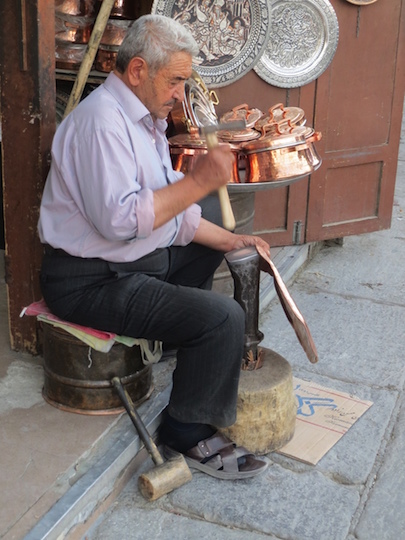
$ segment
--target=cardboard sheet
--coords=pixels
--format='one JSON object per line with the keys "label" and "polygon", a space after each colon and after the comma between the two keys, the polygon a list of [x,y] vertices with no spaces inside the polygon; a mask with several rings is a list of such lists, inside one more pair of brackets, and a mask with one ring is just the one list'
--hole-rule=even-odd
{"label": "cardboard sheet", "polygon": [[277,452],[310,464],[316,464],[339,440],[352,426],[372,405],[371,401],[362,400],[352,395],[321,386],[317,384],[294,378],[294,391],[297,403],[297,417],[295,433],[290,442]]}

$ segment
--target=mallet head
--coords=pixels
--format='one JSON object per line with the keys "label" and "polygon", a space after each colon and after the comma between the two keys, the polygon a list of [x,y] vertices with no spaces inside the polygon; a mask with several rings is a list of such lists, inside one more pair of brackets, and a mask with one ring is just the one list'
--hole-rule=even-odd
{"label": "mallet head", "polygon": [[211,124],[206,125],[199,128],[199,133],[203,137],[212,133],[216,133],[219,131],[238,131],[246,129],[246,121],[243,119],[230,122]]}

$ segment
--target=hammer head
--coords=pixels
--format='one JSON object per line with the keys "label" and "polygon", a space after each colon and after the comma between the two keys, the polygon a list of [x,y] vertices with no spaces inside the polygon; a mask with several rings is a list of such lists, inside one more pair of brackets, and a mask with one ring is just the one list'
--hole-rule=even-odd
{"label": "hammer head", "polygon": [[138,480],[138,486],[143,496],[148,500],[153,501],[164,495],[185,484],[192,479],[192,474],[182,454],[179,454],[172,457],[160,465],[157,466],[145,473],[141,474]]}
{"label": "hammer head", "polygon": [[242,130],[246,128],[246,121],[243,119],[230,122],[211,124],[206,125],[199,128],[199,132],[201,136],[205,136],[216,132],[225,130],[228,131],[238,131]]}

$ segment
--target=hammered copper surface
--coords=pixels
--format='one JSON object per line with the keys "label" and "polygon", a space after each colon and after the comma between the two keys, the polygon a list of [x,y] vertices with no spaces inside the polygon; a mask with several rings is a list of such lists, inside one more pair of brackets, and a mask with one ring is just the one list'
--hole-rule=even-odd
{"label": "hammered copper surface", "polygon": [[[117,18],[128,19],[133,20],[139,17],[143,14],[150,13],[152,2],[151,0],[116,0],[113,5],[111,13],[111,18]],[[100,5],[103,0],[97,0],[97,4]]]}
{"label": "hammered copper surface", "polygon": [[287,288],[276,267],[267,253],[258,245],[257,250],[260,256],[260,269],[270,274],[274,279],[274,283],[277,294],[286,316],[294,330],[299,341],[311,363],[318,363],[318,355],[316,347],[306,321],[296,305]]}
{"label": "hammered copper surface", "polygon": [[[179,134],[170,138],[169,139],[170,151],[173,167],[176,171],[180,171],[186,174],[191,171],[200,155],[207,153],[207,145],[205,140],[188,134]],[[232,170],[231,177],[229,180],[230,183],[240,183],[239,170],[239,155],[238,148],[230,146],[235,158]]]}
{"label": "hammered copper surface", "polygon": [[79,69],[84,57],[87,45],[85,44],[77,44],[61,42],[55,39],[55,57],[56,67],[60,69],[73,70],[77,70]]}
{"label": "hammered copper surface", "polygon": [[118,47],[110,46],[104,46],[100,45],[96,55],[95,64],[95,69],[99,71],[108,73],[112,71],[115,67],[118,51]]}
{"label": "hammered copper surface", "polygon": [[79,17],[91,17],[95,15],[96,9],[96,0],[55,0],[55,14],[64,14]]}
{"label": "hammered copper surface", "polygon": [[93,27],[94,19],[86,18],[80,18],[76,17],[72,18],[67,18],[70,16],[59,16],[55,15],[55,38],[61,42],[85,44],[89,41]]}

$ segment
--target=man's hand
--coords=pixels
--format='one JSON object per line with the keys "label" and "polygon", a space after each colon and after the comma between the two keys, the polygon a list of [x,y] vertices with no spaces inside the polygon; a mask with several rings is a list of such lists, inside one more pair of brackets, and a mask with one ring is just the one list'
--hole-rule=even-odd
{"label": "man's hand", "polygon": [[258,236],[235,234],[220,227],[202,218],[199,226],[194,237],[193,241],[225,253],[237,249],[249,246],[259,246],[268,254],[270,254],[270,247],[268,243]]}
{"label": "man's hand", "polygon": [[205,187],[208,193],[215,191],[222,186],[231,180],[232,174],[232,170],[235,158],[234,154],[232,153],[229,145],[225,144],[221,144],[211,150],[206,154],[199,155],[190,173],[194,181],[201,187]]}
{"label": "man's hand", "polygon": [[266,254],[270,255],[270,247],[268,243],[258,236],[250,235],[241,235],[233,234],[234,242],[234,247],[230,250],[238,249],[249,246],[260,246],[266,253]]}

